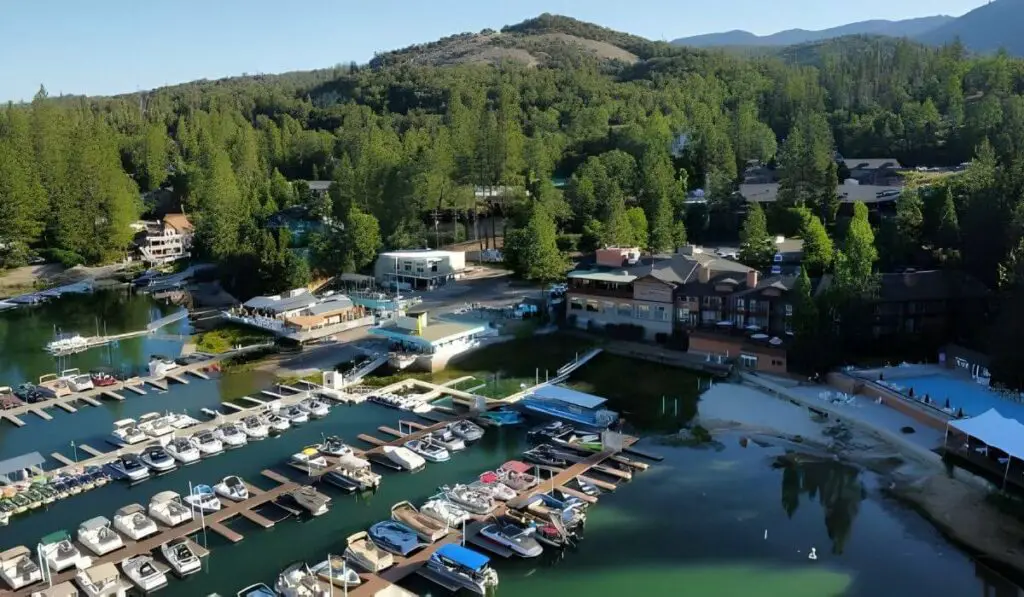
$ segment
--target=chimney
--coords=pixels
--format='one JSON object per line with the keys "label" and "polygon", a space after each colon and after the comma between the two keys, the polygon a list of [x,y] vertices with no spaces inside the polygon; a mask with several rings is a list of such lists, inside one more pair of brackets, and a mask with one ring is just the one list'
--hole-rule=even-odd
{"label": "chimney", "polygon": [[706,283],[710,282],[711,272],[710,268],[706,265],[701,262],[698,266],[698,279],[700,283]]}
{"label": "chimney", "polygon": [[748,288],[754,288],[757,286],[759,279],[759,271],[752,269],[746,273],[746,284]]}

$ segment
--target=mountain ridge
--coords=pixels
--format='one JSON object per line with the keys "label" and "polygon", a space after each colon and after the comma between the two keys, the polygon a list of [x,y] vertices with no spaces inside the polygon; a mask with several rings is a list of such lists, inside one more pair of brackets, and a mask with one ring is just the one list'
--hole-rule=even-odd
{"label": "mountain ridge", "polygon": [[915,38],[954,22],[957,18],[947,15],[937,15],[903,20],[886,20],[878,19],[861,21],[820,30],[790,29],[763,36],[759,36],[743,30],[737,30],[686,37],[673,40],[671,44],[698,47],[739,46],[763,46],[767,47],[796,45],[851,35],[880,35]]}

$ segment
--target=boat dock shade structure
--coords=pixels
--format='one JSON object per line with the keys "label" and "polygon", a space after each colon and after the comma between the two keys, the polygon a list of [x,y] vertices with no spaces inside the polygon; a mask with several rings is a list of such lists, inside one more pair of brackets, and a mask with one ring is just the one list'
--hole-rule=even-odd
{"label": "boat dock shade structure", "polygon": [[948,421],[944,443],[947,452],[958,454],[967,460],[986,469],[1002,475],[1004,484],[1011,482],[1018,486],[1024,486],[1024,425],[1014,419],[1003,417],[996,409],[990,409],[984,413],[971,418]]}
{"label": "boat dock shade structure", "polygon": [[538,388],[521,400],[520,404],[526,409],[536,413],[567,421],[576,425],[594,429],[606,429],[618,419],[618,413],[602,408],[607,399],[558,385],[546,385]]}
{"label": "boat dock shade structure", "polygon": [[254,297],[241,306],[224,312],[224,317],[230,321],[263,329],[280,336],[301,342],[312,340],[360,326],[370,325],[374,322],[367,309],[354,303],[349,297],[339,294],[318,298],[301,287],[280,295]]}
{"label": "boat dock shade structure", "polygon": [[427,321],[427,314],[423,312],[409,312],[406,317],[399,318],[396,322],[370,329],[370,334],[385,337],[391,342],[411,351],[424,354],[432,354],[444,351],[445,348],[466,343],[485,333],[487,329],[487,324],[470,324],[451,321]]}
{"label": "boat dock shade structure", "polygon": [[35,476],[33,470],[41,470],[45,459],[39,452],[33,452],[2,461],[0,461],[0,484],[11,484]]}

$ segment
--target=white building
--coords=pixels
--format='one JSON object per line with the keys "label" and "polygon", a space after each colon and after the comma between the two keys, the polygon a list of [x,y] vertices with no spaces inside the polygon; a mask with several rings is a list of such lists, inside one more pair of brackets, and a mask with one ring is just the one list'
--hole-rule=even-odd
{"label": "white building", "polygon": [[422,250],[384,252],[379,255],[375,265],[375,279],[381,284],[405,289],[422,290],[435,288],[462,277],[465,270],[465,253],[460,251]]}
{"label": "white building", "polygon": [[190,256],[193,239],[193,226],[185,214],[166,214],[162,221],[142,222],[137,226],[142,232],[137,241],[142,260],[148,264],[155,265],[170,263]]}

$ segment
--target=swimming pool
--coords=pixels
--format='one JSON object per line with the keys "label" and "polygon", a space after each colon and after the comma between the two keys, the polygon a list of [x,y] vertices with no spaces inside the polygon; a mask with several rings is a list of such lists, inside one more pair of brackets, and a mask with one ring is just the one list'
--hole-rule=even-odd
{"label": "swimming pool", "polygon": [[926,393],[938,407],[944,406],[947,397],[953,410],[962,408],[966,416],[976,416],[992,408],[996,409],[1000,414],[1024,423],[1024,404],[1005,398],[983,386],[972,381],[938,373],[933,375],[906,377],[892,380],[890,385],[899,386],[905,396],[913,387],[915,399],[922,399]]}

